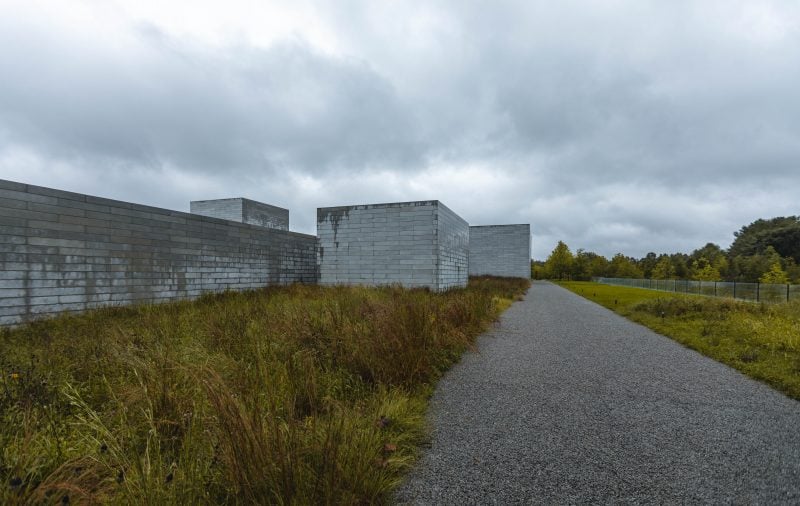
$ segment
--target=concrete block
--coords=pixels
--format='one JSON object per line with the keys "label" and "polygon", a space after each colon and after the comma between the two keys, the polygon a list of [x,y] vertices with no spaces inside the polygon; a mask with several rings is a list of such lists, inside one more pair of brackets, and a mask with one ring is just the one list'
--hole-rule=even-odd
{"label": "concrete block", "polygon": [[[439,214],[443,212],[458,217],[438,201],[414,202],[318,208],[317,221],[319,245],[318,264],[321,284],[355,283],[360,284],[383,284],[387,282],[397,282],[407,286],[426,286],[435,290],[441,290],[456,286],[465,286],[467,279],[467,260],[466,239],[454,247],[460,247],[463,265],[457,276],[442,283],[439,274],[439,266],[448,261],[440,244],[438,226]],[[453,218],[453,227],[461,227],[460,235],[468,238],[468,225],[462,220]]]}
{"label": "concrete block", "polygon": [[230,198],[226,199],[195,201],[190,202],[190,212],[194,214],[233,221],[271,229],[288,230],[289,226],[289,210],[244,198]]}
{"label": "concrete block", "polygon": [[469,269],[470,275],[488,275],[529,278],[531,257],[530,224],[517,224],[515,225],[503,225],[471,226],[469,240]]}

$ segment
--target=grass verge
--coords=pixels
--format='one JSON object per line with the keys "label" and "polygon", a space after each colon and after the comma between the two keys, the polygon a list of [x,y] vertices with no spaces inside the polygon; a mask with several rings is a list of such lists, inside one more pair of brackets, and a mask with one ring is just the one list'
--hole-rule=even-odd
{"label": "grass verge", "polygon": [[800,400],[800,301],[778,304],[758,304],[730,299],[674,294],[644,289],[604,285],[588,282],[560,282],[562,286],[705,355],[728,365],[753,378],[763,381],[791,397]]}
{"label": "grass verge", "polygon": [[474,278],[468,288],[437,294],[422,289],[294,286],[205,296],[197,301],[99,310],[76,316],[66,316],[0,332],[0,504],[73,502],[125,504],[198,504],[202,503],[347,504],[384,502],[415,457],[416,447],[425,438],[424,413],[433,383],[504,309],[528,288],[527,280]]}

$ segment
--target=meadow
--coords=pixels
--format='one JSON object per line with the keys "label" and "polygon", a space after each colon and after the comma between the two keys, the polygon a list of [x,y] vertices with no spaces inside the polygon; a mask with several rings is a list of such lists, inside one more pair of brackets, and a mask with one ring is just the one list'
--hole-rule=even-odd
{"label": "meadow", "polygon": [[761,304],[722,298],[673,294],[645,289],[605,285],[589,282],[559,282],[562,286],[705,355],[728,365],[751,377],[764,382],[800,401],[800,301],[777,304]]}
{"label": "meadow", "polygon": [[0,504],[59,503],[150,504],[368,504],[385,502],[413,461],[426,436],[424,416],[433,384],[529,285],[527,279],[472,278],[468,287],[441,294],[397,288],[291,286],[203,296],[196,301],[102,309],[79,315],[68,315],[0,332]]}

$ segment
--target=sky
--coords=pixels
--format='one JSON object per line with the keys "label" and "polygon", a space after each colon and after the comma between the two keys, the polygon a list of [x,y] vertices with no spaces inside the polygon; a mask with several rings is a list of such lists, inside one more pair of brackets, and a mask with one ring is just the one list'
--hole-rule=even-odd
{"label": "sky", "polygon": [[0,0],[0,178],[184,211],[192,200],[245,197],[291,209],[291,230],[315,234],[316,207],[438,199],[473,225],[531,223],[534,259],[544,259],[559,241],[608,256],[618,253],[640,257],[649,252],[689,252],[710,242],[729,247],[735,231],[756,219],[800,214],[800,3],[795,0],[533,0],[480,2],[468,0],[210,1],[124,0]]}

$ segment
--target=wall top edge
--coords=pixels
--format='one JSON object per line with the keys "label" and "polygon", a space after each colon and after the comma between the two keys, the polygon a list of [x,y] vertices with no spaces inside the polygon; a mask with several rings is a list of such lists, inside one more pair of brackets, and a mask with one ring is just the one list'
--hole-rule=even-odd
{"label": "wall top edge", "polygon": [[435,207],[440,205],[440,201],[436,200],[425,200],[421,201],[413,201],[386,203],[364,204],[347,205],[343,206],[321,207],[317,208],[318,213],[323,212],[339,211],[360,210],[383,208],[406,207],[426,207],[431,206]]}
{"label": "wall top edge", "polygon": [[211,199],[191,200],[190,203],[199,203],[218,202],[241,201],[245,200],[244,198],[240,197],[233,197],[229,198]]}
{"label": "wall top edge", "polygon": [[440,209],[450,213],[463,223],[462,224],[469,226],[468,222],[460,215],[454,211],[444,204],[439,201],[436,201]]}
{"label": "wall top edge", "polygon": [[251,203],[260,206],[288,212],[289,209],[278,206],[260,201],[255,200],[243,197],[234,197],[230,198],[213,199],[197,200],[191,200],[189,205],[194,204],[221,202],[234,202]]}
{"label": "wall top edge", "polygon": [[222,225],[231,226],[269,233],[285,234],[296,237],[316,239],[316,236],[302,233],[270,228],[217,218],[140,204],[72,192],[16,182],[0,179],[0,187],[22,192],[31,193],[74,201],[78,201],[141,212],[145,212],[167,216]]}
{"label": "wall top edge", "polygon": [[255,204],[261,207],[265,207],[277,210],[289,212],[289,208],[284,208],[276,205],[267,203],[246,198],[240,198],[244,203],[248,203]]}
{"label": "wall top edge", "polygon": [[530,224],[500,224],[496,225],[470,225],[470,228],[487,228],[508,227],[529,227],[530,229]]}

